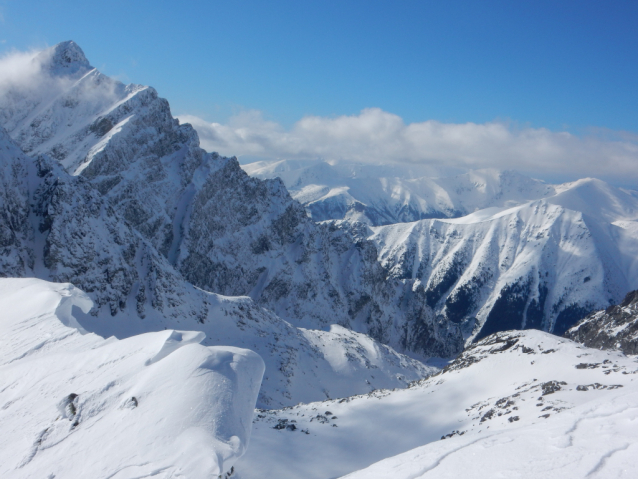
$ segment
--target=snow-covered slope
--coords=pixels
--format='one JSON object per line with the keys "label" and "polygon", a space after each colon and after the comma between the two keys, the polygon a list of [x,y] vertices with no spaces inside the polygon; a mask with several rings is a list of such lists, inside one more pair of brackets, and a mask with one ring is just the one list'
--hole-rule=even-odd
{"label": "snow-covered slope", "polygon": [[605,310],[596,311],[584,318],[566,332],[564,336],[590,347],[600,349],[620,350],[626,354],[638,355],[638,291],[632,291],[626,295],[625,299],[618,305],[611,306]]}
{"label": "snow-covered slope", "polygon": [[440,324],[418,294],[399,281],[389,278],[377,260],[377,250],[356,227],[315,224],[289,195],[281,181],[250,178],[233,158],[223,158],[200,149],[197,135],[190,125],[181,125],[172,116],[168,105],[152,88],[133,85],[125,86],[93,70],[77,45],[66,41],[41,54],[36,60],[41,66],[36,89],[24,89],[20,84],[1,95],[1,123],[28,154],[47,154],[57,159],[68,172],[88,180],[108,200],[108,204],[138,232],[190,282],[200,288],[229,296],[247,295],[286,320],[304,328],[325,329],[334,323],[369,335],[400,350],[410,350],[422,355],[450,356],[461,351],[462,337],[456,324]]}
{"label": "snow-covered slope", "polygon": [[240,348],[202,346],[203,333],[168,330],[136,336],[119,341],[114,338],[106,340],[81,328],[75,316],[88,313],[92,306],[91,299],[70,284],[55,284],[33,279],[1,279],[0,284],[0,376],[2,380],[0,418],[0,475],[4,478],[59,477],[125,478],[154,477],[225,477],[248,446],[253,411],[264,369],[263,361],[253,352]]}
{"label": "snow-covered slope", "polygon": [[627,291],[638,288],[638,236],[637,232],[638,200],[626,192],[594,179],[585,179],[562,186],[555,195],[508,209],[490,208],[456,219],[428,220],[373,228],[371,239],[378,245],[381,260],[394,276],[424,289],[428,304],[449,321],[461,323],[467,336],[483,337],[496,331],[524,328],[539,328],[560,334],[589,312],[619,302]]}
{"label": "snow-covered slope", "polygon": [[295,406],[277,411],[256,411],[250,449],[237,465],[239,478],[334,478],[369,466],[377,461],[401,454],[352,475],[357,478],[471,477],[476,478],[511,477],[549,477],[564,478],[601,477],[632,477],[638,467],[635,421],[638,417],[638,362],[618,352],[598,351],[538,330],[496,333],[473,344],[439,374],[414,384],[407,390],[379,390],[368,395]]}
{"label": "snow-covered slope", "polygon": [[96,305],[91,314],[81,320],[85,329],[107,337],[113,335],[119,338],[166,329],[197,329],[206,333],[202,344],[244,347],[258,352],[266,361],[267,371],[259,399],[260,407],[276,407],[324,398],[366,392],[375,387],[402,387],[412,380],[427,376],[433,369],[406,357],[362,334],[343,331],[336,326],[332,332],[300,329],[282,320],[273,313],[258,307],[248,298],[227,298],[200,290],[187,282],[150,244],[128,225],[84,177],[71,177],[55,163],[45,157],[34,160],[24,155],[0,127],[0,181],[3,187],[0,193],[0,238],[2,275],[18,277],[31,276],[58,282],[70,282],[87,292]]}
{"label": "snow-covered slope", "polygon": [[636,409],[638,396],[635,392],[593,401],[566,413],[560,419],[547,424],[536,424],[513,431],[496,431],[479,438],[469,436],[421,447],[373,465],[363,470],[344,476],[350,479],[384,479],[390,477],[397,479],[444,478],[460,477],[482,479],[502,477],[562,479],[599,478],[630,478],[636,474],[636,436],[633,424],[637,420]]}
{"label": "snow-covered slope", "polygon": [[283,180],[292,197],[302,203],[315,221],[336,220],[362,221],[372,226],[377,226],[430,218],[441,218],[462,216],[483,208],[513,206],[554,194],[554,187],[511,171],[478,170],[450,177],[423,176],[425,168],[419,169],[418,165],[410,166],[379,167],[374,165],[366,165],[312,161],[281,160],[274,162],[259,162],[241,166],[251,175],[263,179],[279,177]]}

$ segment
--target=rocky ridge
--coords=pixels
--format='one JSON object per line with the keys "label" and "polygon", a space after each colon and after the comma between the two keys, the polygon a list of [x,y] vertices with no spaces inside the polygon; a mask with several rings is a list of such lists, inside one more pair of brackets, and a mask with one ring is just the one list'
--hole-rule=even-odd
{"label": "rocky ridge", "polygon": [[410,381],[429,374],[434,370],[406,357],[364,335],[348,331],[316,331],[297,328],[272,313],[257,306],[247,297],[229,298],[206,292],[189,284],[151,244],[129,225],[85,177],[67,174],[57,162],[43,155],[33,159],[25,155],[0,127],[0,181],[3,187],[0,193],[0,275],[7,277],[36,277],[59,283],[71,283],[87,292],[94,305],[89,314],[77,314],[83,328],[106,337],[126,338],[141,333],[166,329],[183,329],[203,331],[203,345],[228,345],[252,349],[263,357],[268,369],[259,397],[260,407],[273,407],[366,391],[376,387],[403,387]]}
{"label": "rocky ridge", "polygon": [[[462,337],[457,324],[438,321],[418,290],[387,276],[385,269],[378,263],[376,249],[358,229],[343,225],[318,225],[306,216],[304,208],[290,197],[281,180],[259,180],[246,175],[235,158],[224,158],[201,150],[196,132],[172,117],[168,103],[151,88],[134,85],[125,86],[93,69],[72,41],[54,46],[43,61],[43,84],[55,84],[57,88],[4,95],[2,124],[27,153],[51,155],[70,173],[88,180],[108,201],[110,206],[192,284],[203,289],[227,295],[249,295],[257,302],[293,324],[322,330],[335,323],[367,334],[398,349],[429,356],[452,356],[462,349]],[[80,66],[69,75],[54,63],[71,56]]]}
{"label": "rocky ridge", "polygon": [[591,348],[611,350],[618,350],[630,355],[638,355],[638,291],[629,292],[620,304],[611,306],[604,310],[594,312],[584,318],[566,332],[564,336]]}

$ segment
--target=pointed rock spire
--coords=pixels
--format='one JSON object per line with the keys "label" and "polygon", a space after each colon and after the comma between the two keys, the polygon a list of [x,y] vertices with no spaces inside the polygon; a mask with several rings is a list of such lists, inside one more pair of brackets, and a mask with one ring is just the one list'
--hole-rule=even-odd
{"label": "pointed rock spire", "polygon": [[93,68],[90,64],[83,51],[74,41],[64,41],[40,53],[35,59],[42,61],[43,66],[55,74],[62,75],[72,75],[78,73],[85,73]]}

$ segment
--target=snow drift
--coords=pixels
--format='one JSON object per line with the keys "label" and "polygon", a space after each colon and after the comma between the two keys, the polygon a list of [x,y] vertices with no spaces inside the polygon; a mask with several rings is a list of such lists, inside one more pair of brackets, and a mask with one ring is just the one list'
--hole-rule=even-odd
{"label": "snow drift", "polygon": [[83,292],[68,284],[55,284],[33,279],[1,279],[0,284],[1,334],[0,365],[3,387],[0,393],[0,421],[3,433],[0,439],[0,474],[4,477],[84,477],[103,478],[176,477],[215,477],[229,472],[238,458],[245,452],[250,438],[252,414],[265,364],[258,355],[248,350],[230,347],[206,347],[199,344],[204,334],[171,330],[134,336],[124,340],[105,339],[78,328],[77,317],[91,310],[92,302]]}

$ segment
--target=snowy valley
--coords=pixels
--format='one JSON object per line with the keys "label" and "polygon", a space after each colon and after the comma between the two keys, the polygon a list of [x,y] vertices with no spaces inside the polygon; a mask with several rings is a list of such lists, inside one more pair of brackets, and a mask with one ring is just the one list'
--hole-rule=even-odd
{"label": "snowy valley", "polygon": [[289,478],[550,477],[634,477],[636,435],[631,426],[638,416],[637,305],[638,273],[638,193],[592,178],[554,186],[510,171],[479,170],[439,177],[424,167],[290,160],[246,164],[202,149],[196,129],[173,118],[168,102],[149,86],[126,85],[97,71],[74,42],[65,42],[33,55],[31,80],[0,90],[0,342],[0,426],[0,473],[3,477],[196,478]]}

